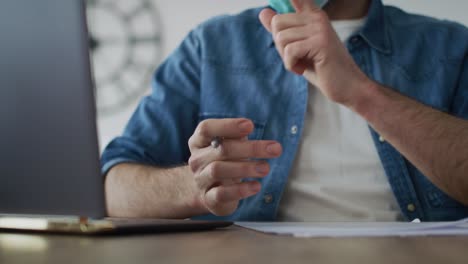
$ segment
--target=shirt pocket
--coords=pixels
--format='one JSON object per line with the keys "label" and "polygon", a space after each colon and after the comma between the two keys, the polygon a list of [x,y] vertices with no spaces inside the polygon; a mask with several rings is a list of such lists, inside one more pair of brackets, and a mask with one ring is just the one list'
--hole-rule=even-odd
{"label": "shirt pocket", "polygon": [[250,118],[245,116],[232,114],[227,114],[205,113],[199,115],[199,122],[201,122],[208,119],[218,119],[239,118],[247,118],[251,120],[254,124],[254,130],[248,137],[249,140],[261,140],[263,137],[264,132],[266,124],[266,122],[259,120],[250,119]]}

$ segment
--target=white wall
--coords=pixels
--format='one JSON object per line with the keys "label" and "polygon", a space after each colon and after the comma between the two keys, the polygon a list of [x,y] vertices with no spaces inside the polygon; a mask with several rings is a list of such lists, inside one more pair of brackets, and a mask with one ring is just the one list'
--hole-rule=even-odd
{"label": "white wall", "polygon": [[[221,14],[230,13],[235,13],[250,7],[261,6],[266,4],[267,0],[197,0],[193,1],[181,0],[153,0],[157,6],[161,15],[164,28],[164,57],[166,57],[179,43],[189,31],[189,30],[210,17]],[[384,0],[385,4],[397,6],[405,10],[416,13],[424,14],[440,18],[444,18],[460,22],[468,26],[468,17],[466,13],[468,10],[468,1],[464,0],[391,0]],[[99,130],[101,147],[105,146],[112,138],[120,134],[122,130],[137,104],[131,106],[114,115],[99,119]]]}

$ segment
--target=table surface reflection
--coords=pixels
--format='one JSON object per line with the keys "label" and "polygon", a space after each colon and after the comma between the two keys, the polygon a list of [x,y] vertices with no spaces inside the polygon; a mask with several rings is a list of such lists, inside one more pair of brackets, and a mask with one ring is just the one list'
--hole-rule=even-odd
{"label": "table surface reflection", "polygon": [[317,239],[267,235],[234,226],[226,229],[203,232],[143,235],[112,237],[85,237],[54,235],[47,235],[0,233],[0,263],[5,264],[26,263],[47,264],[102,263],[181,263],[202,264],[220,263],[224,264],[255,263],[377,263],[467,263],[468,255],[468,237],[429,237],[407,238],[394,237],[386,238],[326,238]]}

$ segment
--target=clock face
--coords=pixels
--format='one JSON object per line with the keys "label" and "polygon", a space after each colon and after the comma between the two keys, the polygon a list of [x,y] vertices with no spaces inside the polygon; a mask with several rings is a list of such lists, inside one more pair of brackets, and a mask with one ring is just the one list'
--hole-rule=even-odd
{"label": "clock face", "polygon": [[96,94],[98,111],[99,115],[110,115],[118,112],[136,101],[149,89],[153,73],[161,58],[162,38],[162,28],[157,10],[152,0],[87,0],[87,13],[90,36],[90,46],[93,68],[97,89]]}

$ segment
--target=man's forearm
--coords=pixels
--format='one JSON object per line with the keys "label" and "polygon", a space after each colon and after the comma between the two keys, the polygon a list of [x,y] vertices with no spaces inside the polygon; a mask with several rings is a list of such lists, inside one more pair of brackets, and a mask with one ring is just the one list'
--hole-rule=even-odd
{"label": "man's forearm", "polygon": [[400,152],[438,187],[457,200],[468,206],[468,121],[460,119],[426,106],[385,87],[376,84],[369,86],[364,97],[354,110],[363,116],[380,135]]}
{"label": "man's forearm", "polygon": [[143,165],[129,164],[121,164],[111,169],[107,175],[105,184],[106,192],[107,208],[109,216],[113,217],[181,219],[203,214],[206,212],[199,203],[197,197],[197,192],[191,171],[187,166],[169,169],[163,169]]}

